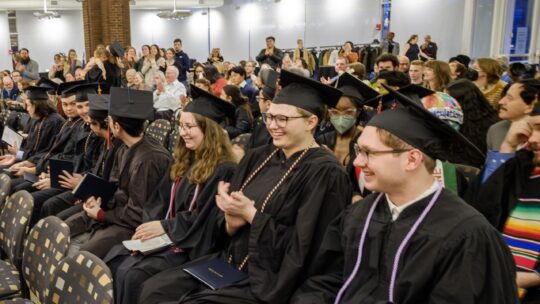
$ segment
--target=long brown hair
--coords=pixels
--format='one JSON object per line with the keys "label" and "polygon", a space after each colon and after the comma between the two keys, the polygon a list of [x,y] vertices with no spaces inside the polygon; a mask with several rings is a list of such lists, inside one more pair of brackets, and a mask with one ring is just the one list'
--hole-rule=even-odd
{"label": "long brown hair", "polygon": [[172,180],[176,180],[184,175],[193,163],[188,179],[190,183],[197,184],[204,184],[213,174],[215,169],[220,163],[229,162],[235,162],[235,158],[232,149],[232,145],[228,137],[217,123],[210,119],[196,113],[192,113],[198,126],[204,134],[204,137],[200,147],[195,151],[186,148],[184,140],[180,136],[174,152],[174,163],[171,169],[170,176]]}
{"label": "long brown hair", "polygon": [[436,60],[431,60],[424,63],[424,67],[433,69],[436,84],[435,87],[430,87],[429,83],[426,83],[426,87],[432,90],[437,91],[443,91],[446,86],[452,81],[451,76],[451,71],[448,63],[442,61]]}

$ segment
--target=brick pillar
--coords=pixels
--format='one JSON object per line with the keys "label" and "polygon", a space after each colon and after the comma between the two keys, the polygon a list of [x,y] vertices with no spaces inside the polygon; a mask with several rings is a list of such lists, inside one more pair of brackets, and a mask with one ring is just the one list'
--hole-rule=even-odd
{"label": "brick pillar", "polygon": [[130,45],[130,13],[129,0],[88,0],[83,2],[83,15],[85,42],[85,51],[87,60],[91,57],[96,46],[100,44],[109,44],[116,40],[123,46]]}

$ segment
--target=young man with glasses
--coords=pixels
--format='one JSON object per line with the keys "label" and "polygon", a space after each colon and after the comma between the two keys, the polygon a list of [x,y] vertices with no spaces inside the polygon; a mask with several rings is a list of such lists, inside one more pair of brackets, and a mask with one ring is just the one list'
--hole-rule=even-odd
{"label": "young man with glasses", "polygon": [[372,118],[357,141],[355,164],[364,170],[366,187],[375,193],[347,209],[328,228],[316,260],[315,269],[294,296],[291,303],[481,303],[517,303],[514,267],[511,255],[500,235],[486,220],[483,216],[451,192],[441,187],[432,175],[436,159],[453,161],[457,154],[481,155],[480,151],[450,126],[404,95],[387,88],[398,100],[402,107],[385,111]]}

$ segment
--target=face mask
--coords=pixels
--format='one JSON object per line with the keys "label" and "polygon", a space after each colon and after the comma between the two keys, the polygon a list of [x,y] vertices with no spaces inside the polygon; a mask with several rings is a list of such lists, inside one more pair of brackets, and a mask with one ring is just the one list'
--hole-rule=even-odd
{"label": "face mask", "polygon": [[343,134],[354,126],[355,126],[356,122],[356,117],[341,115],[339,116],[332,117],[331,116],[330,121],[336,130],[339,134]]}

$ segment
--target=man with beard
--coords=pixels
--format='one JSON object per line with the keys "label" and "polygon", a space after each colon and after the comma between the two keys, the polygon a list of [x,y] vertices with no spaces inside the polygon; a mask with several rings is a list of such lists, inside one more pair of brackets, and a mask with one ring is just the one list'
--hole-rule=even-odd
{"label": "man with beard", "polygon": [[19,71],[24,79],[30,81],[39,79],[39,64],[35,61],[30,58],[28,49],[22,48],[19,54],[20,56],[20,61],[16,63],[15,70]]}
{"label": "man with beard", "polygon": [[468,192],[465,199],[488,219],[503,235],[513,255],[517,269],[516,281],[522,303],[537,303],[540,299],[540,264],[538,263],[540,255],[540,229],[538,225],[540,218],[540,106],[539,102],[540,82],[525,83],[525,89],[532,95],[534,108],[529,116],[521,120],[513,122],[504,140],[498,153],[490,152],[486,166]]}

